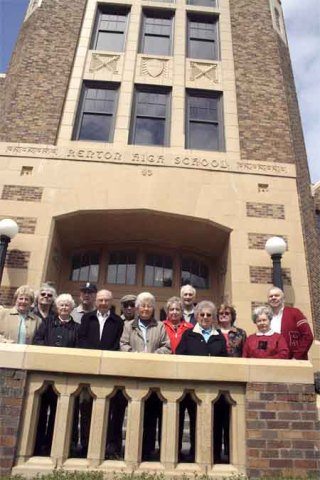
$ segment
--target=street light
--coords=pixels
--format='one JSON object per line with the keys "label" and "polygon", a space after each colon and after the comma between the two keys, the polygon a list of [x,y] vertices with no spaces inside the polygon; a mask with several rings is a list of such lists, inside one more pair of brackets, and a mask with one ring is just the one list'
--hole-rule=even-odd
{"label": "street light", "polygon": [[19,228],[17,224],[14,220],[10,219],[4,219],[0,221],[0,286],[1,283],[3,272],[5,261],[8,245],[18,232]]}
{"label": "street light", "polygon": [[281,260],[282,254],[287,250],[287,245],[283,238],[279,237],[272,237],[267,240],[265,245],[265,249],[271,257],[273,264],[273,273],[272,275],[273,285],[283,290],[283,284],[281,270]]}

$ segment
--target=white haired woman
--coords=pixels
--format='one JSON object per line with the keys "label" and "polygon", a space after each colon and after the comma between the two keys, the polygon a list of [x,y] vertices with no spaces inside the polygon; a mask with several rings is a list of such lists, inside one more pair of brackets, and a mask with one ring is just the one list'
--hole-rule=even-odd
{"label": "white haired woman", "polygon": [[256,308],[253,313],[253,321],[256,325],[257,329],[256,333],[248,337],[244,345],[243,352],[243,357],[248,358],[289,359],[289,350],[285,339],[281,334],[274,332],[271,328],[271,321],[273,316],[273,312],[269,306],[262,306]]}

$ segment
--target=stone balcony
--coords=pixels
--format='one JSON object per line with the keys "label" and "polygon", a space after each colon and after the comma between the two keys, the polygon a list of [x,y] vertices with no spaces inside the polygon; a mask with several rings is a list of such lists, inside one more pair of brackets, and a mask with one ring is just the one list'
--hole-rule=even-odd
{"label": "stone balcony", "polygon": [[[0,461],[1,473],[11,472],[29,476],[62,468],[68,470],[101,470],[106,473],[151,471],[170,476],[205,474],[218,478],[241,473],[256,477],[268,474],[311,474],[319,472],[320,433],[314,382],[313,365],[307,361],[285,360],[268,360],[173,356],[31,346],[0,344],[0,391],[2,398],[4,453]],[[158,461],[142,461],[142,447],[144,404],[151,392],[156,392],[162,403],[161,451]],[[105,451],[110,400],[120,388],[128,402],[124,440],[124,457],[120,460],[105,459]],[[84,386],[92,397],[92,408],[88,450],[85,458],[73,458],[70,452],[72,422],[75,400]],[[185,394],[190,394],[196,403],[196,451],[193,463],[184,463],[178,458],[179,403]],[[52,441],[49,456],[38,456],[33,453],[37,432],[41,394],[49,384],[57,395],[57,403]],[[214,450],[214,405],[223,394],[230,405],[230,455],[228,463],[215,463]]]}

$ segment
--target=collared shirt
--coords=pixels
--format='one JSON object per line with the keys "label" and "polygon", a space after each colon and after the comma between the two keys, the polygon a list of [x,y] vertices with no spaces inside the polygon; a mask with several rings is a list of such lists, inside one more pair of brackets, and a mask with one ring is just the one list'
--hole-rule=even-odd
{"label": "collared shirt", "polygon": [[138,318],[138,323],[139,329],[140,329],[143,336],[144,342],[144,351],[148,352],[147,351],[147,325],[146,325],[139,319]]}
{"label": "collared shirt", "polygon": [[103,314],[99,311],[97,311],[97,317],[99,322],[100,332],[100,341],[101,339],[103,330],[105,323],[109,316],[110,312],[109,310],[107,313]]}
{"label": "collared shirt", "polygon": [[256,332],[257,337],[258,336],[271,336],[275,333],[273,329],[271,329],[267,332],[263,333],[264,332],[258,332],[260,331]]}
{"label": "collared shirt", "polygon": [[193,308],[192,310],[184,310],[183,313],[184,320],[188,323],[190,323],[191,319],[192,315],[193,317],[194,312]]}
{"label": "collared shirt", "polygon": [[271,327],[273,331],[277,333],[281,333],[281,324],[283,313],[284,307],[282,307],[278,313],[279,314],[274,314],[272,319],[271,322]]}
{"label": "collared shirt", "polygon": [[19,326],[18,340],[18,344],[25,344],[26,342],[26,317],[23,315],[19,314],[20,323]]}
{"label": "collared shirt", "polygon": [[219,332],[215,329],[213,328],[209,329],[205,329],[201,327],[199,323],[197,323],[193,329],[194,332],[199,333],[201,334],[206,342],[207,343],[209,339],[212,335],[219,335]]}

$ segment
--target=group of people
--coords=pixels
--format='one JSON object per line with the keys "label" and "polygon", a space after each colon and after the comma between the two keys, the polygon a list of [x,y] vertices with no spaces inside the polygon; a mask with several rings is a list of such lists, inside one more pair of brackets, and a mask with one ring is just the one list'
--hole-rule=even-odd
{"label": "group of people", "polygon": [[[254,358],[293,359],[306,360],[313,337],[308,321],[298,308],[284,306],[284,291],[274,286],[269,291],[267,304],[256,308],[253,313],[253,320],[257,333],[247,336],[245,331],[236,325],[236,310],[231,304],[223,303],[218,308],[210,301],[196,302],[196,290],[190,285],[185,285],[181,288],[180,295],[169,298],[166,304],[166,320],[160,321],[155,318],[156,299],[150,292],[143,292],[138,295],[125,295],[121,300],[121,315],[116,314],[112,305],[112,293],[105,289],[98,290],[94,284],[88,282],[80,288],[80,301],[77,307],[71,295],[67,293],[57,295],[53,285],[43,284],[36,295],[29,286],[20,286],[14,294],[14,306],[10,309],[0,308],[0,342],[8,342],[59,347],[74,347],[115,351],[167,354]],[[149,407],[145,409],[143,447],[145,459],[150,458],[155,448],[157,424],[159,429],[161,414],[157,395],[154,391],[149,400]],[[110,403],[109,420],[113,426],[107,442],[107,449],[111,455],[118,455],[121,448],[122,427],[126,402],[123,395]],[[179,449],[181,449],[183,425],[186,409],[190,419],[190,452],[194,456],[195,442],[195,403],[188,394],[180,403],[180,424]],[[87,449],[88,435],[88,422],[83,423],[82,442]],[[222,428],[227,438],[226,424]],[[87,415],[83,409],[83,419]]]}

